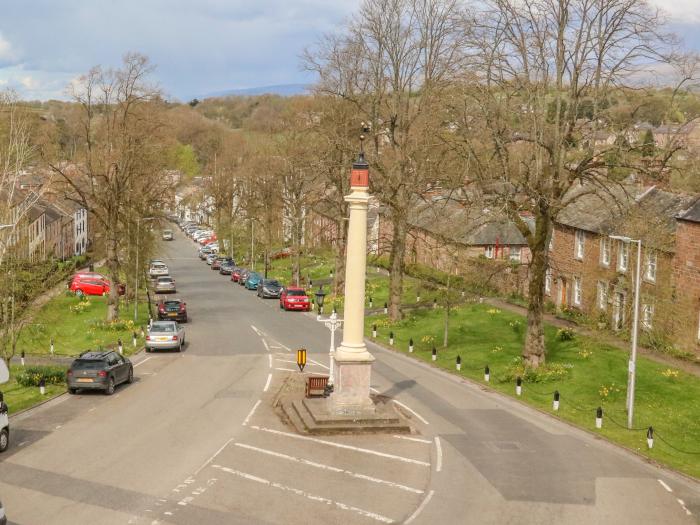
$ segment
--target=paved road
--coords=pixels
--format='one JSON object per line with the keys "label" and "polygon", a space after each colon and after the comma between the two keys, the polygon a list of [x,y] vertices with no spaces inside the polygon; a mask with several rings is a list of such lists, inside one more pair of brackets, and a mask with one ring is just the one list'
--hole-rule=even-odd
{"label": "paved road", "polygon": [[192,243],[180,236],[165,249],[181,296],[186,300],[193,319],[187,327],[188,346],[184,353],[143,354],[134,358],[138,380],[110,398],[98,395],[65,396],[13,421],[13,447],[0,458],[0,496],[14,524],[244,524],[349,523],[576,523],[696,523],[700,512],[699,485],[649,465],[631,455],[546,416],[401,355],[377,348],[373,388],[394,397],[412,419],[418,433],[411,436],[348,436],[319,439],[299,437],[286,427],[273,412],[272,401],[284,374],[295,373],[292,349],[302,345],[310,349],[311,371],[324,371],[329,332],[310,315],[279,311],[275,301],[262,301],[196,260]]}

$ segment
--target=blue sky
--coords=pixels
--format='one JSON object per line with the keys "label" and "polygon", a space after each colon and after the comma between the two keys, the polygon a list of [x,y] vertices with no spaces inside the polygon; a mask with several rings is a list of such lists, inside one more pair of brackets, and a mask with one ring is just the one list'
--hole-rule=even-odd
{"label": "blue sky", "polygon": [[[226,89],[306,82],[311,79],[299,68],[298,57],[304,47],[313,44],[320,34],[332,30],[357,9],[359,0],[0,0],[0,87],[13,87],[26,99],[65,98],[65,85],[94,65],[117,66],[125,51],[138,51],[148,55],[157,66],[156,78],[167,95],[183,100]],[[685,39],[688,47],[700,51],[700,0],[649,0],[671,12],[674,27]]]}

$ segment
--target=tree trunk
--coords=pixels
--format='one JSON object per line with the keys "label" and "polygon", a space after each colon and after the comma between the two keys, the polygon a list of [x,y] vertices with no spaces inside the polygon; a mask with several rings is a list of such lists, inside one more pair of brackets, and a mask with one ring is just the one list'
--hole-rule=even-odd
{"label": "tree trunk", "polygon": [[528,294],[527,329],[522,356],[527,366],[536,368],[545,362],[545,348],[543,319],[544,309],[544,291],[545,279],[548,263],[548,242],[551,220],[544,216],[537,216],[535,230],[530,247],[532,258],[529,271]]}
{"label": "tree trunk", "polygon": [[393,234],[391,244],[390,262],[389,305],[389,318],[393,321],[400,320],[402,316],[401,307],[405,261],[407,226],[404,217],[393,216]]}
{"label": "tree trunk", "polygon": [[[118,239],[113,235],[108,235],[106,241],[106,263],[111,282],[110,291],[108,297],[107,321],[112,321],[118,319],[119,311],[119,300],[118,291],[119,273],[118,250]],[[135,300],[138,301],[138,290],[135,290]]]}

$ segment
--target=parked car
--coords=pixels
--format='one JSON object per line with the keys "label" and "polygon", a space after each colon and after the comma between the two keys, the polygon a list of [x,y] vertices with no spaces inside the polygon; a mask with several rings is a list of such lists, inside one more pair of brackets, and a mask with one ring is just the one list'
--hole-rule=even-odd
{"label": "parked car", "polygon": [[206,258],[206,263],[211,266],[216,258],[217,258],[217,254],[213,253],[210,253]]}
{"label": "parked car", "polygon": [[211,270],[219,270],[221,265],[222,259],[222,258],[217,256],[212,259],[211,268]]}
{"label": "parked car", "polygon": [[96,351],[83,353],[76,359],[72,363],[66,374],[69,393],[74,394],[80,389],[92,389],[103,390],[105,394],[109,395],[113,394],[116,386],[124,382],[131,383],[133,379],[133,365],[128,359],[113,351]]}
{"label": "parked car", "polygon": [[[9,418],[8,414],[9,410],[8,405],[4,401],[4,399],[0,399],[0,453],[5,451],[8,448],[9,444],[10,433]],[[2,525],[2,515],[0,512],[0,525]],[[2,505],[0,502],[0,510],[2,509]]]}
{"label": "parked car", "polygon": [[169,269],[164,263],[160,262],[152,262],[149,269],[149,276],[153,279],[161,276],[165,276],[169,275]]}
{"label": "parked car", "polygon": [[174,237],[173,238],[173,234],[172,230],[168,229],[162,231],[162,240],[168,241],[172,241]]}
{"label": "parked car", "polygon": [[276,280],[272,279],[262,279],[259,283],[257,287],[257,293],[258,297],[265,298],[279,298],[282,289],[282,285]]}
{"label": "parked car", "polygon": [[244,270],[242,268],[234,266],[231,271],[231,281],[234,282],[238,282],[240,278],[242,270]]}
{"label": "parked car", "polygon": [[166,276],[161,276],[163,277],[158,277],[155,283],[154,290],[155,293],[176,293],[176,288],[175,281],[172,277]]}
{"label": "parked car", "polygon": [[185,302],[179,299],[161,299],[157,304],[157,314],[158,320],[173,319],[178,322],[185,323],[188,321],[188,316]]}
{"label": "parked car", "polygon": [[223,260],[220,265],[219,273],[222,275],[230,275],[232,272],[234,267],[234,263],[233,259],[229,258]]}
{"label": "parked car", "polygon": [[0,525],[7,525],[7,519],[4,506],[3,505],[1,501],[0,502]]}
{"label": "parked car", "polygon": [[250,272],[247,277],[245,281],[245,288],[249,290],[257,290],[258,284],[261,282],[262,278],[258,273],[254,272]]}
{"label": "parked car", "polygon": [[285,287],[280,294],[280,308],[286,310],[293,310],[310,311],[311,307],[311,303],[309,298],[303,288],[289,287]]}
{"label": "parked car", "polygon": [[110,293],[110,282],[104,280],[92,278],[88,278],[84,279],[74,279],[69,286],[69,290],[79,296],[88,295],[96,296],[107,295]]}
{"label": "parked car", "polygon": [[184,328],[174,321],[167,320],[154,322],[148,330],[146,337],[146,351],[173,349],[179,352],[184,348],[185,342],[185,332]]}
{"label": "parked car", "polygon": [[240,274],[239,281],[238,281],[241,286],[244,286],[246,281],[248,277],[251,272],[249,269],[243,269]]}
{"label": "parked car", "polygon": [[105,281],[108,281],[108,277],[102,274],[95,272],[77,272],[70,277],[69,283],[76,279],[97,279]]}

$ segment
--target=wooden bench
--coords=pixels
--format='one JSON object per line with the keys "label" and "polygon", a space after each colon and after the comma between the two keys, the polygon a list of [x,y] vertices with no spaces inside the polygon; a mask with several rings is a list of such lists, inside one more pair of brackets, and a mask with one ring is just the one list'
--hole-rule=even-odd
{"label": "wooden bench", "polygon": [[321,397],[325,395],[327,385],[328,385],[329,376],[308,376],[306,382],[306,388],[305,393],[306,397]]}

